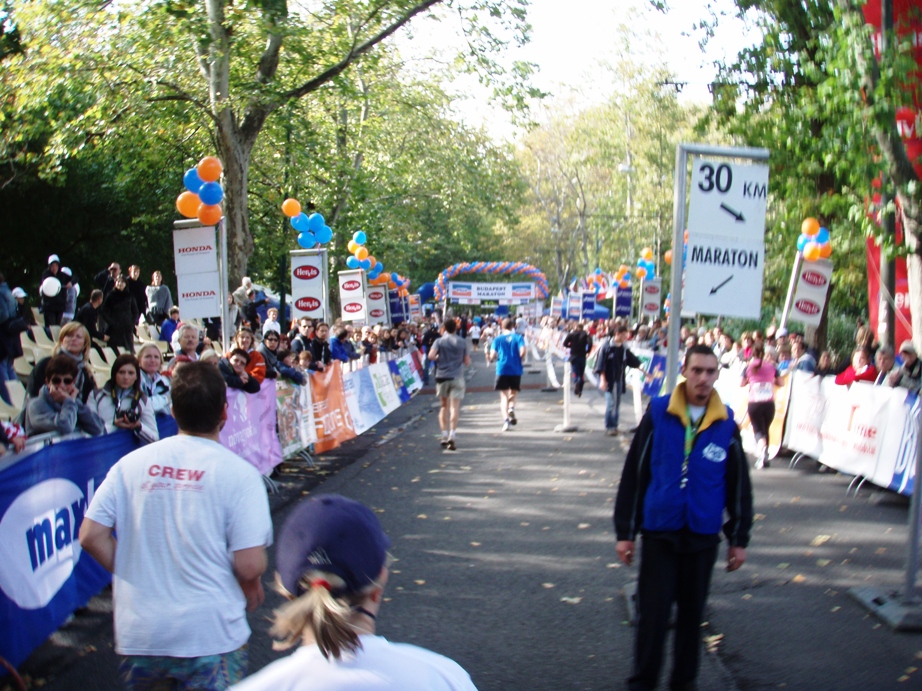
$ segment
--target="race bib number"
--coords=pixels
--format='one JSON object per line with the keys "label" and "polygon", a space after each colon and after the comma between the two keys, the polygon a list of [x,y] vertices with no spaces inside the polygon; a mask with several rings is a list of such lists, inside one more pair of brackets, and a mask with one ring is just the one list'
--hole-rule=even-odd
{"label": "race bib number", "polygon": [[749,386],[749,402],[754,403],[764,402],[773,400],[774,391],[772,382],[751,382]]}

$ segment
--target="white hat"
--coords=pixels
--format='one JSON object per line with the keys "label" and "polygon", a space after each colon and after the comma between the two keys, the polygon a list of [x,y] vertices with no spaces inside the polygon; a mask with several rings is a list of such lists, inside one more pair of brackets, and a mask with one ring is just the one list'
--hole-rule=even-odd
{"label": "white hat", "polygon": [[12,294],[14,298],[25,298],[27,295],[23,288],[17,287],[12,290]]}
{"label": "white hat", "polygon": [[57,254],[53,254],[48,257],[47,265],[51,265],[52,263],[56,263],[60,264],[60,259]]}
{"label": "white hat", "polygon": [[71,269],[67,267],[63,267],[59,270],[61,274],[68,277],[72,277],[73,275]]}
{"label": "white hat", "polygon": [[775,335],[778,337],[783,337],[788,336],[789,332],[786,328],[782,327],[777,330]]}
{"label": "white hat", "polygon": [[915,355],[916,351],[912,339],[907,339],[900,344],[899,353],[909,352]]}
{"label": "white hat", "polygon": [[40,292],[47,297],[54,297],[60,293],[62,286],[61,282],[53,276],[48,276],[42,283],[40,287]]}

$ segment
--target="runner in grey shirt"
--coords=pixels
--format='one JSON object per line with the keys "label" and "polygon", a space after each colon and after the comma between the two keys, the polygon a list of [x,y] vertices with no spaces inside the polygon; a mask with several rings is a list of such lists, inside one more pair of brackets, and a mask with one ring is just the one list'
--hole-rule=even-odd
{"label": "runner in grey shirt", "polygon": [[439,422],[441,431],[440,445],[450,451],[456,449],[455,435],[460,411],[460,406],[465,393],[464,367],[470,365],[470,355],[467,341],[456,334],[457,325],[454,319],[447,319],[443,326],[443,335],[433,343],[428,355],[429,359],[436,362],[436,393],[440,400]]}

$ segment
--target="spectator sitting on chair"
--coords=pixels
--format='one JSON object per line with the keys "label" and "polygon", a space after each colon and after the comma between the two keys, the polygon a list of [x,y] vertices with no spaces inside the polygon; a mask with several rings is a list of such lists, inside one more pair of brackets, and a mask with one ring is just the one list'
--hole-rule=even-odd
{"label": "spectator sitting on chair", "polygon": [[62,353],[51,357],[43,368],[44,384],[41,388],[38,396],[28,401],[25,412],[25,431],[28,436],[49,432],[65,435],[78,431],[94,436],[105,434],[105,424],[93,409],[80,399],[80,392],[77,384],[79,371],[77,363],[71,355]]}
{"label": "spectator sitting on chair", "polygon": [[12,294],[17,303],[16,308],[16,314],[24,320],[30,327],[38,325],[31,307],[28,303],[27,295],[24,289],[20,287],[17,287],[12,290]]}
{"label": "spectator sitting on chair", "polygon": [[163,363],[162,354],[155,343],[145,343],[139,350],[137,355],[140,367],[140,383],[141,389],[150,402],[155,415],[171,416],[170,379],[162,375]]}
{"label": "spectator sitting on chair", "polygon": [[179,324],[179,308],[174,306],[169,311],[169,316],[160,325],[160,335],[159,340],[168,343],[172,349],[172,341],[173,335]]}
{"label": "spectator sitting on chair", "polygon": [[172,371],[177,363],[184,362],[190,362],[199,360],[198,348],[200,342],[198,329],[193,325],[189,323],[183,323],[175,331],[178,349],[175,355],[171,360],[168,367]]}
{"label": "spectator sitting on chair", "polygon": [[219,360],[219,370],[226,384],[230,388],[240,389],[247,393],[258,393],[260,389],[260,384],[258,380],[248,374],[246,370],[249,360],[249,354],[240,347],[233,349],[227,356]]}
{"label": "spectator sitting on chair", "polygon": [[142,390],[140,378],[140,367],[137,359],[133,354],[123,353],[116,358],[111,369],[111,379],[95,395],[96,412],[106,425],[106,431],[113,432],[119,429],[130,430],[141,443],[148,443],[159,440],[159,434],[155,416],[151,403]]}
{"label": "spectator sitting on chair", "polygon": [[81,403],[87,403],[92,393],[96,390],[97,386],[91,370],[87,368],[91,346],[89,334],[84,326],[78,320],[62,326],[51,356],[40,359],[35,365],[26,385],[27,400],[39,396],[46,377],[45,369],[52,357],[61,354],[68,356],[74,361],[78,369],[74,386],[79,392],[79,399]]}

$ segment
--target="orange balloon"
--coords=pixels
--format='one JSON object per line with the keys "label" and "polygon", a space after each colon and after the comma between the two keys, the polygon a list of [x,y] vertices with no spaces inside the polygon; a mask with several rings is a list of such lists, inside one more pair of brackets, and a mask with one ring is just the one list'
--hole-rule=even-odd
{"label": "orange balloon", "polygon": [[805,259],[811,262],[815,261],[820,258],[820,244],[813,242],[808,242],[805,246],[803,254]]}
{"label": "orange balloon", "polygon": [[635,270],[635,277],[639,279],[642,279],[646,277],[647,273],[646,269],[642,267],[639,268]]}
{"label": "orange balloon", "polygon": [[651,261],[653,258],[653,251],[650,247],[646,247],[642,249],[640,254],[642,259],[646,261]]}
{"label": "orange balloon", "polygon": [[667,250],[664,255],[664,260],[667,265],[671,265],[672,263],[672,259],[673,255],[672,250]]}
{"label": "orange balloon", "polygon": [[216,225],[222,217],[222,210],[220,205],[209,205],[201,204],[198,209],[197,214],[198,220],[206,226]]}
{"label": "orange balloon", "polygon": [[802,222],[802,233],[811,237],[817,235],[820,228],[820,224],[816,218],[808,217]]}
{"label": "orange balloon", "polygon": [[684,232],[684,242],[687,244],[689,236],[689,233],[687,229]]}
{"label": "orange balloon", "polygon": [[347,248],[349,252],[354,254],[359,245],[352,240],[350,240],[347,245]]}
{"label": "orange balloon", "polygon": [[622,280],[619,282],[619,286],[623,289],[624,289],[628,288],[630,284],[627,280]]}
{"label": "orange balloon", "polygon": [[301,212],[301,205],[296,199],[288,198],[282,203],[282,207],[283,214],[289,217],[293,217],[298,216]]}
{"label": "orange balloon", "polygon": [[830,241],[821,245],[820,246],[820,258],[829,258],[832,253],[832,246]]}
{"label": "orange balloon", "polygon": [[201,202],[197,194],[190,191],[185,191],[178,196],[176,202],[176,206],[181,215],[187,218],[196,218]]}
{"label": "orange balloon", "polygon": [[387,281],[387,285],[390,290],[392,290],[396,289],[397,285],[393,280]]}
{"label": "orange balloon", "polygon": [[218,158],[211,156],[205,156],[198,164],[196,169],[200,179],[205,182],[213,182],[219,179],[223,171],[223,166],[221,162]]}
{"label": "orange balloon", "polygon": [[619,268],[619,273],[623,275],[629,271],[629,267],[626,265],[622,264]]}
{"label": "orange balloon", "polygon": [[377,262],[376,257],[370,255],[367,257],[370,262],[370,269],[374,269],[375,265],[376,266]]}
{"label": "orange balloon", "polygon": [[354,252],[356,258],[360,260],[364,260],[368,258],[369,254],[368,250],[363,246],[359,246]]}

